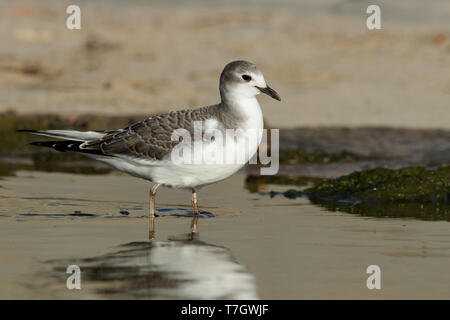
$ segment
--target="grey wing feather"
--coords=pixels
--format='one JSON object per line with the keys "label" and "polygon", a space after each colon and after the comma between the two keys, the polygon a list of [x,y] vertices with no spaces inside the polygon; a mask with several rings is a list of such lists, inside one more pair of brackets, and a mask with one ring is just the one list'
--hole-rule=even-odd
{"label": "grey wing feather", "polygon": [[156,116],[150,117],[121,130],[111,132],[100,139],[86,142],[81,148],[91,150],[100,150],[106,155],[126,155],[135,158],[140,158],[162,160],[181,141],[171,141],[173,131],[180,128],[186,129],[192,136],[194,129],[194,121],[201,121],[209,118],[213,115],[209,107],[199,108],[201,109],[176,111]]}

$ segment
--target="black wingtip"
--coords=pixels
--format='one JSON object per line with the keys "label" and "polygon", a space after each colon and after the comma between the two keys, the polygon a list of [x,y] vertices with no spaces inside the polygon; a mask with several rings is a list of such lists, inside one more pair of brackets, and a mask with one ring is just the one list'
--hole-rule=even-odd
{"label": "black wingtip", "polygon": [[34,141],[36,142],[31,142],[28,144],[38,146],[43,146],[43,143],[39,141]]}
{"label": "black wingtip", "polygon": [[[64,141],[38,141],[30,142],[30,144],[35,146],[52,148],[56,150],[61,152],[70,151],[77,151],[76,149],[78,148],[79,142],[71,141],[68,140]],[[71,148],[74,146],[76,148]]]}
{"label": "black wingtip", "polygon": [[90,150],[80,149],[80,145],[84,143],[85,142],[70,140],[65,140],[63,141],[38,141],[30,142],[31,145],[42,147],[46,147],[54,149],[61,152],[71,151],[76,152],[89,154],[106,155],[100,150]]}
{"label": "black wingtip", "polygon": [[20,132],[31,133],[36,132],[36,130],[24,129],[20,129],[16,130],[16,132]]}

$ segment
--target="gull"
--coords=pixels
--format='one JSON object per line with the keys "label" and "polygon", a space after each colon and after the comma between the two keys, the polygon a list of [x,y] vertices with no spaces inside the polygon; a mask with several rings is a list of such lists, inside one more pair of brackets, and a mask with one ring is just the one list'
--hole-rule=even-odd
{"label": "gull", "polygon": [[[62,152],[70,151],[82,154],[105,163],[118,170],[154,183],[149,192],[149,239],[155,239],[155,198],[158,187],[163,186],[174,188],[190,189],[192,193],[193,218],[191,224],[191,235],[198,233],[197,220],[200,213],[197,198],[197,190],[201,187],[226,179],[243,167],[256,153],[261,140],[261,134],[255,139],[248,139],[247,135],[237,134],[231,139],[220,140],[212,138],[205,142],[204,135],[208,129],[228,137],[230,130],[251,131],[263,131],[263,115],[256,97],[259,93],[264,93],[277,100],[282,101],[277,92],[268,86],[260,69],[254,64],[247,61],[239,60],[228,63],[221,72],[219,87],[221,101],[217,104],[199,108],[174,111],[149,117],[126,128],[112,131],[40,130],[17,130],[38,135],[61,139],[57,141],[38,141],[30,143],[37,146],[49,147]],[[174,151],[189,140],[174,138],[174,132],[183,132],[195,136],[191,143],[200,142],[204,144],[201,153],[202,159],[206,159],[213,153],[243,155],[241,161],[222,163],[175,161]],[[195,139],[196,123],[202,123],[200,139]]]}

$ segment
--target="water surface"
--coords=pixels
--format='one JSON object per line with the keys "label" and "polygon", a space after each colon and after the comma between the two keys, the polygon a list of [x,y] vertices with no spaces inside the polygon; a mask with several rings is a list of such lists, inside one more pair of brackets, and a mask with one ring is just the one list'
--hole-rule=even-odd
{"label": "water surface", "polygon": [[[199,221],[199,235],[192,242],[181,236],[190,230],[190,192],[161,188],[157,195],[156,241],[147,241],[148,183],[125,175],[86,175],[29,171],[18,171],[15,176],[2,177],[0,191],[0,298],[84,299],[89,298],[189,299],[220,298],[254,299],[371,298],[449,298],[450,237],[448,221],[424,221],[408,218],[376,218],[334,211],[312,204],[305,198],[289,198],[249,192],[245,187],[245,174],[238,174],[220,183],[199,190],[199,204],[204,213]],[[366,288],[367,267],[373,264],[379,265],[382,271],[382,290],[373,291]],[[67,290],[65,269],[73,263],[81,267],[81,290]],[[267,184],[264,192],[282,192],[293,186]]]}

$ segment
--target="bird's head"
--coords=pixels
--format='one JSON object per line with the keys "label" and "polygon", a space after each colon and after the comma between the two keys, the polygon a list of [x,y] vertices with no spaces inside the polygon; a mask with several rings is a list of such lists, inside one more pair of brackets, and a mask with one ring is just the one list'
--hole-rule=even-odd
{"label": "bird's head", "polygon": [[281,101],[281,99],[277,92],[268,86],[260,69],[254,64],[247,61],[240,60],[234,61],[226,65],[220,76],[220,92],[222,100],[232,99],[230,100],[253,98],[262,92],[279,101]]}

